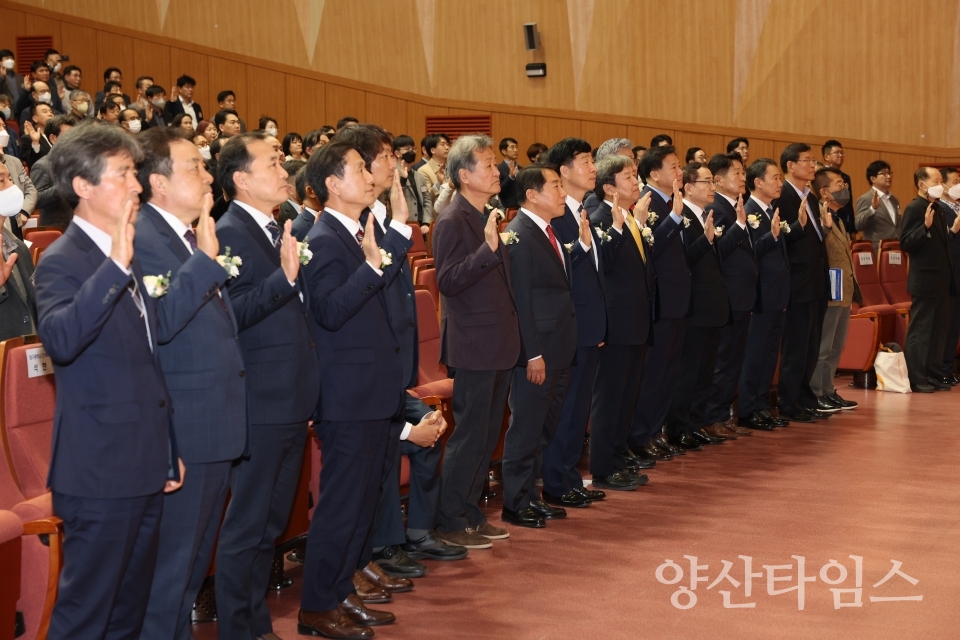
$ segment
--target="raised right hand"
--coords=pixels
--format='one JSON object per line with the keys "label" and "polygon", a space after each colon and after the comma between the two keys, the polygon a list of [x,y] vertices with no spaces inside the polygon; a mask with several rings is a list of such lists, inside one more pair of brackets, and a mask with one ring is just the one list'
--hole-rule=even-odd
{"label": "raised right hand", "polygon": [[779,212],[779,208],[777,208],[771,220],[771,232],[774,238],[778,238],[781,232]]}
{"label": "raised right hand", "polygon": [[934,217],[934,203],[930,203],[927,208],[925,213],[924,222],[926,228],[929,229],[932,225]]}
{"label": "raised right hand", "polygon": [[492,252],[496,252],[499,247],[500,240],[500,236],[498,231],[499,217],[491,212],[491,213],[488,217],[484,230],[485,241]]}
{"label": "raised right hand", "polygon": [[651,201],[652,191],[649,191],[637,200],[633,214],[639,226],[644,226],[648,220],[649,212],[649,206]]}
{"label": "raised right hand", "polygon": [[207,255],[211,260],[216,260],[219,250],[219,242],[216,235],[215,222],[209,215],[213,205],[212,193],[206,193],[203,198],[203,204],[196,231],[197,247]]}
{"label": "raised right hand", "polygon": [[806,204],[807,200],[805,195],[801,200],[800,206],[798,212],[798,220],[802,228],[806,226],[808,219],[807,208]]}
{"label": "raised right hand", "polygon": [[32,143],[37,144],[39,143],[41,135],[39,131],[33,126],[32,122],[28,121],[24,121],[24,133],[31,139]]}
{"label": "raised right hand", "polygon": [[281,266],[289,282],[295,282],[299,272],[300,265],[298,248],[296,238],[292,236],[291,232],[292,224],[292,220],[287,220],[284,225],[281,248],[280,250]]}
{"label": "raised right hand", "polygon": [[5,285],[11,274],[18,257],[17,253],[12,253],[5,262],[0,262],[0,286]]}
{"label": "raised right hand", "polygon": [[871,202],[871,208],[875,211],[879,209],[880,203],[881,201],[879,193],[874,188],[873,192],[873,196]]}
{"label": "raised right hand", "polygon": [[622,211],[619,205],[619,194],[615,193],[612,198],[612,207],[611,211],[612,219],[612,225],[614,229],[621,231],[624,224],[624,219]]}
{"label": "raised right hand", "polygon": [[[581,211],[581,217],[579,222],[580,240],[588,249],[592,243],[592,233],[589,220],[588,221],[586,210]],[[959,215],[957,219],[960,219]]]}
{"label": "raised right hand", "polygon": [[132,220],[134,212],[135,204],[131,199],[124,206],[120,219],[114,229],[112,236],[112,245],[110,257],[123,267],[128,269],[132,260],[134,252],[134,240],[135,230]]}
{"label": "raised right hand", "polygon": [[374,221],[374,217],[372,212],[368,217],[361,246],[366,261],[372,265],[375,269],[380,269],[382,264],[382,257],[375,238]]}

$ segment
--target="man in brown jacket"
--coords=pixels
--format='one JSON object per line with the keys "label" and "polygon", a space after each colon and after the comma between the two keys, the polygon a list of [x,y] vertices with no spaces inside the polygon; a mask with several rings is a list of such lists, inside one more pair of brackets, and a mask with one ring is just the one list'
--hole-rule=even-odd
{"label": "man in brown jacket", "polygon": [[439,535],[446,542],[475,549],[492,547],[489,540],[509,537],[507,530],[490,524],[477,505],[489,470],[489,461],[498,441],[506,404],[512,370],[518,363],[520,352],[519,324],[510,281],[509,257],[498,232],[498,216],[490,214],[485,225],[481,214],[488,199],[500,191],[500,179],[491,138],[481,135],[465,135],[456,140],[447,157],[447,171],[458,193],[434,224],[433,249],[442,308],[440,361],[454,371],[453,413],[456,427],[446,445],[442,468]]}
{"label": "man in brown jacket", "polygon": [[813,183],[813,190],[820,199],[821,226],[826,234],[825,242],[832,283],[836,268],[841,271],[841,292],[838,300],[831,289],[827,310],[825,314],[818,359],[811,382],[811,387],[818,399],[818,409],[825,412],[836,412],[857,407],[858,403],[845,400],[837,394],[833,381],[847,336],[854,290],[854,272],[850,246],[842,220],[835,218],[836,212],[849,203],[850,193],[840,172],[830,167],[817,171]]}

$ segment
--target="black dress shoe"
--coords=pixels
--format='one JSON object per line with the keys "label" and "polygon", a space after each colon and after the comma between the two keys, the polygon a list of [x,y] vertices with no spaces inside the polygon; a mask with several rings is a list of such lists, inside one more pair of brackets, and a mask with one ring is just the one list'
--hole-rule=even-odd
{"label": "black dress shoe", "polygon": [[820,396],[817,400],[817,410],[827,413],[834,413],[839,412],[843,409],[826,396]]}
{"label": "black dress shoe", "polygon": [[593,475],[593,486],[608,490],[629,491],[633,491],[639,486],[636,482],[635,478],[625,471],[618,471],[608,476],[603,476]]}
{"label": "black dress shoe", "polygon": [[779,412],[781,418],[785,418],[792,422],[809,423],[813,423],[817,420],[808,411],[799,408],[794,410],[789,410],[781,408]]}
{"label": "black dress shoe", "polygon": [[694,451],[702,449],[701,441],[694,437],[691,433],[683,432],[674,441],[675,445],[687,451]]}
{"label": "black dress shoe", "polygon": [[469,552],[466,547],[450,544],[435,537],[434,532],[430,531],[421,539],[416,541],[408,540],[401,547],[408,557],[416,560],[423,559],[429,559],[441,561],[452,561],[466,558]]}
{"label": "black dress shoe", "polygon": [[934,393],[936,389],[932,385],[923,383],[917,384],[911,384],[911,391],[919,393]]}
{"label": "black dress shoe", "polygon": [[773,416],[769,410],[765,409],[759,412],[764,418],[776,427],[785,427],[789,426],[790,422],[782,416],[778,417]]}
{"label": "black dress shoe", "polygon": [[955,374],[948,376],[950,379],[950,384],[954,386],[960,384],[960,378]]}
{"label": "black dress shoe", "polygon": [[567,517],[567,513],[565,509],[561,507],[550,506],[542,500],[537,500],[530,503],[529,508],[538,516],[546,520],[559,519],[563,519]]}
{"label": "black dress shoe", "polygon": [[685,450],[668,442],[663,434],[659,434],[653,438],[652,441],[658,448],[673,456],[681,455],[685,455]]}
{"label": "black dress shoe", "polygon": [[529,507],[514,511],[508,509],[504,507],[501,514],[502,520],[507,523],[519,526],[531,528],[544,528],[546,525],[545,519],[541,517]]}
{"label": "black dress shoe", "polygon": [[373,554],[372,559],[387,574],[394,577],[412,578],[425,576],[427,572],[427,567],[419,562],[407,556],[400,546],[389,546]]}
{"label": "black dress shoe", "polygon": [[641,459],[654,461],[659,460],[664,461],[672,459],[672,455],[663,450],[652,441],[649,442],[640,449],[638,456]]}
{"label": "black dress shoe", "polygon": [[585,508],[589,506],[590,502],[585,496],[572,489],[561,497],[552,496],[545,491],[542,494],[544,502],[551,505],[570,508]]}
{"label": "black dress shoe", "polygon": [[639,471],[639,470],[655,468],[656,464],[656,459],[650,459],[632,458],[631,461],[626,463],[627,468],[631,471]]}
{"label": "black dress shoe", "polygon": [[709,434],[705,429],[700,429],[692,432],[693,437],[694,437],[706,444],[718,444],[726,441],[726,438]]}
{"label": "black dress shoe", "polygon": [[600,501],[605,499],[606,495],[604,491],[587,489],[584,487],[578,487],[573,490],[591,502]]}
{"label": "black dress shoe", "polygon": [[950,391],[952,387],[947,380],[943,377],[939,378],[933,378],[932,376],[929,380],[929,384],[939,391]]}
{"label": "black dress shoe", "polygon": [[628,468],[627,472],[634,480],[635,483],[638,487],[647,484],[648,480],[648,476],[637,471],[629,470]]}
{"label": "black dress shoe", "polygon": [[836,391],[828,396],[831,401],[836,405],[840,406],[844,410],[848,410],[857,408],[859,406],[857,402],[843,399]]}
{"label": "black dress shoe", "polygon": [[765,418],[758,412],[754,411],[748,416],[738,418],[738,425],[741,426],[756,430],[766,430],[771,431],[775,429],[775,427],[773,423]]}
{"label": "black dress shoe", "polygon": [[839,413],[839,410],[834,412],[829,412],[821,411],[818,409],[813,409],[807,408],[806,411],[810,414],[817,419],[827,419],[832,417],[835,413]]}

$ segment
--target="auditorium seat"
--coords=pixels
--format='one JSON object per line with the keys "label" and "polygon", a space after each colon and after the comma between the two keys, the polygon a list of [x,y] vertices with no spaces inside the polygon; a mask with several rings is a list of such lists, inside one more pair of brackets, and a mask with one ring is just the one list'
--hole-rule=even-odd
{"label": "auditorium seat", "polygon": [[433,299],[429,292],[421,289],[415,292],[417,309],[419,350],[418,364],[419,368],[417,386],[412,391],[421,399],[431,396],[435,396],[445,401],[452,400],[453,386],[453,379],[449,378],[446,366],[439,362],[440,348],[440,329],[435,310]]}
{"label": "auditorium seat", "polygon": [[851,250],[853,254],[859,251],[865,251],[870,253],[873,255],[874,253],[873,242],[859,240],[851,242]]}
{"label": "auditorium seat", "polygon": [[17,602],[20,596],[23,524],[14,513],[4,510],[0,510],[0,576],[4,577],[0,581],[0,640],[10,640],[14,638],[16,620]]}
{"label": "auditorium seat", "polygon": [[[35,224],[32,226],[26,226],[22,229],[23,233],[23,239],[33,241],[31,237],[34,234],[43,231],[59,231],[53,228],[38,226]],[[38,220],[39,216],[35,214],[30,219]]]}
{"label": "auditorium seat", "polygon": [[906,320],[909,311],[901,307],[895,307],[889,303],[880,284],[876,261],[871,247],[870,251],[858,251],[853,253],[854,272],[863,298],[863,306],[854,305],[852,312],[857,313],[875,312],[878,316],[879,328],[879,339],[880,343],[897,342],[902,347],[904,343]]}
{"label": "auditorium seat", "polygon": [[421,257],[413,260],[411,266],[413,281],[416,282],[418,272],[427,268],[434,268],[434,259],[429,257]]}
{"label": "auditorium seat", "polygon": [[899,248],[899,243],[895,248],[887,247],[881,247],[879,270],[879,279],[885,295],[889,303],[899,308],[911,309],[912,297],[907,290],[907,284],[908,270],[906,262],[906,256]]}
{"label": "auditorium seat", "polygon": [[29,499],[47,492],[47,478],[52,441],[56,386],[52,368],[45,374],[29,376],[31,367],[41,368],[36,360],[28,361],[28,357],[42,347],[36,336],[25,336],[0,342],[0,391],[3,395],[3,405],[0,414],[0,437],[9,456],[11,472],[23,495]]}
{"label": "auditorium seat", "polygon": [[506,229],[509,224],[509,220],[501,220],[498,224],[498,228],[500,233],[502,233],[506,231]]}
{"label": "auditorium seat", "polygon": [[880,241],[879,249],[882,253],[885,250],[889,249],[894,250],[892,249],[900,250],[900,243],[899,239],[885,239]]}
{"label": "auditorium seat", "polygon": [[879,318],[877,313],[872,312],[852,314],[849,324],[847,338],[839,360],[838,369],[859,372],[866,372],[871,369],[879,347]]}
{"label": "auditorium seat", "polygon": [[427,268],[419,270],[415,282],[416,288],[427,291],[433,300],[434,314],[438,315],[440,304],[440,298],[436,275],[436,268]]}
{"label": "auditorium seat", "polygon": [[38,262],[40,255],[56,240],[62,235],[61,231],[54,229],[50,229],[38,230],[34,229],[27,238],[31,243],[30,250],[35,265]]}
{"label": "auditorium seat", "polygon": [[506,213],[505,220],[509,221],[513,220],[516,216],[520,208],[507,208]]}

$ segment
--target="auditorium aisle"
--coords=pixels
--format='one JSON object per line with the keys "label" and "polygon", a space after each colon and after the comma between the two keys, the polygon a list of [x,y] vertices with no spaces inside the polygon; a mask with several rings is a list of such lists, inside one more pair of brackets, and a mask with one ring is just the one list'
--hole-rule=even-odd
{"label": "auditorium aisle", "polygon": [[[397,624],[376,628],[376,637],[386,640],[637,638],[956,638],[957,593],[960,588],[960,439],[960,387],[949,393],[899,395],[850,389],[847,377],[836,384],[842,396],[861,402],[860,408],[812,425],[795,425],[773,432],[760,432],[667,462],[648,472],[651,482],[634,493],[608,492],[608,499],[537,531],[510,527],[511,537],[458,563],[430,563],[430,576],[418,580],[415,592],[395,596],[394,604],[382,606],[398,615]],[[287,640],[295,638],[301,566],[288,564],[295,585],[271,598],[276,633]],[[696,605],[682,611],[670,603],[680,586],[691,589],[691,561],[686,556],[697,557]],[[768,565],[786,565],[773,570],[771,591],[797,586],[797,559],[805,559],[804,607],[798,611],[798,590],[768,596]],[[841,603],[856,603],[856,564],[850,556],[862,556],[861,607],[835,607],[833,589],[849,589],[839,594]],[[658,581],[657,570],[669,558],[683,570],[683,579],[671,586]],[[750,597],[745,596],[744,559],[750,556],[754,577]],[[215,638],[215,624],[193,626],[196,640]],[[659,575],[668,583],[677,579],[674,567],[664,567]],[[490,519],[499,524],[499,499],[489,503]],[[724,569],[723,559],[730,563],[729,577],[709,589]],[[832,559],[843,565],[847,580],[835,585],[844,573],[835,565],[821,571]],[[892,560],[902,563],[898,572],[876,587],[894,567]],[[691,599],[681,592],[675,602],[686,607]],[[725,608],[722,591],[728,591],[730,604],[741,608]],[[875,600],[921,596],[922,600]]]}

